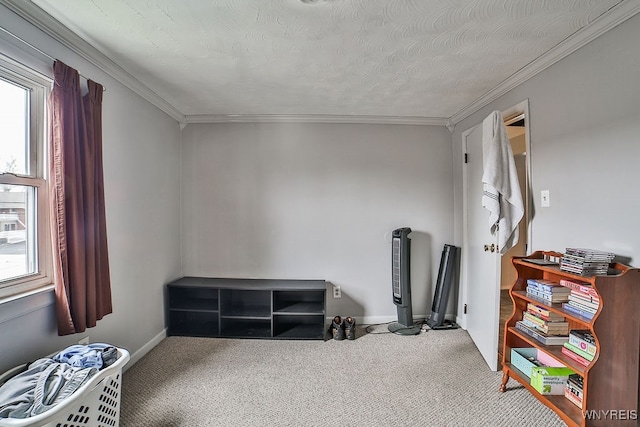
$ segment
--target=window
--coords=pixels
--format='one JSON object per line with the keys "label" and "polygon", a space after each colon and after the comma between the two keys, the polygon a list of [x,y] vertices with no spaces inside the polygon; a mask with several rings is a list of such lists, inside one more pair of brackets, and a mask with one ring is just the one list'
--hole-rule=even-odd
{"label": "window", "polygon": [[51,256],[48,217],[48,194],[45,175],[47,165],[45,137],[45,102],[50,80],[10,60],[0,56],[0,298],[36,289],[51,283]]}

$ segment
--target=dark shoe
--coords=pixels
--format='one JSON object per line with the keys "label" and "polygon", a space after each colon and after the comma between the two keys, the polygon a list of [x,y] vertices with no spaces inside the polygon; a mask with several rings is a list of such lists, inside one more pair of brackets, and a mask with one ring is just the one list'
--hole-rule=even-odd
{"label": "dark shoe", "polygon": [[345,336],[345,325],[340,316],[335,316],[332,322],[330,329],[333,339],[338,340],[344,340]]}
{"label": "dark shoe", "polygon": [[356,338],[356,320],[351,317],[347,317],[344,321],[346,338],[349,340],[355,340]]}

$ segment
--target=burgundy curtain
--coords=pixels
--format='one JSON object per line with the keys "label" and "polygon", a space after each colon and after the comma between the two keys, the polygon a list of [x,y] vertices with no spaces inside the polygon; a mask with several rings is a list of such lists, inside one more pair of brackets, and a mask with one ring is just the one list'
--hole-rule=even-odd
{"label": "burgundy curtain", "polygon": [[87,94],[82,97],[79,72],[59,61],[54,62],[54,87],[49,97],[50,149],[50,178],[51,214],[57,322],[59,336],[82,332],[112,311],[104,202],[102,155],[102,101],[103,89],[101,85],[89,80]]}

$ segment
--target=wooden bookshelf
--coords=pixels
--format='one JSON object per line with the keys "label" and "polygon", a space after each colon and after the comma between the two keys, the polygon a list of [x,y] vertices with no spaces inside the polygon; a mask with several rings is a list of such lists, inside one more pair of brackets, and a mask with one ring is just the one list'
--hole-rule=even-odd
{"label": "wooden bookshelf", "polygon": [[[562,253],[538,251],[526,257],[513,257],[512,262],[518,275],[509,292],[515,309],[504,326],[503,357],[503,376],[500,391],[505,393],[509,379],[513,379],[524,386],[541,402],[553,410],[570,426],[638,426],[640,355],[640,270],[616,263],[610,265],[610,275],[583,276],[563,271],[557,266],[533,264],[525,260],[553,257],[561,257]],[[572,329],[588,329],[595,336],[597,351],[594,359],[587,367],[583,366],[564,355],[559,345],[545,345],[518,330],[514,325],[520,321],[529,301],[565,316]],[[583,393],[583,408],[581,409],[562,395],[543,395],[530,385],[528,377],[511,364],[511,348],[537,348],[582,376],[584,380]],[[597,291],[601,305],[592,320],[564,310],[561,304],[551,304],[526,294],[527,280],[531,278],[550,280],[556,282],[565,279],[587,282]]]}

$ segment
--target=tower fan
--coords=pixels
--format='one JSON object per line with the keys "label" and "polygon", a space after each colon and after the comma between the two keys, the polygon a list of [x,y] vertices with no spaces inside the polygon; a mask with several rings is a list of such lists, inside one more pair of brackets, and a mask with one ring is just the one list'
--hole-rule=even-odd
{"label": "tower fan", "polygon": [[456,324],[445,319],[446,309],[448,304],[448,300],[452,283],[452,279],[455,261],[457,256],[458,249],[456,246],[445,244],[443,248],[438,275],[434,297],[432,305],[432,311],[430,316],[426,323],[430,328],[435,330],[444,329],[455,329],[458,327]]}
{"label": "tower fan", "polygon": [[412,232],[411,228],[406,227],[393,230],[392,235],[392,283],[393,301],[397,308],[398,322],[391,323],[388,327],[388,331],[402,335],[415,335],[419,333],[421,328],[413,324],[410,282],[410,249],[411,239],[407,236]]}

